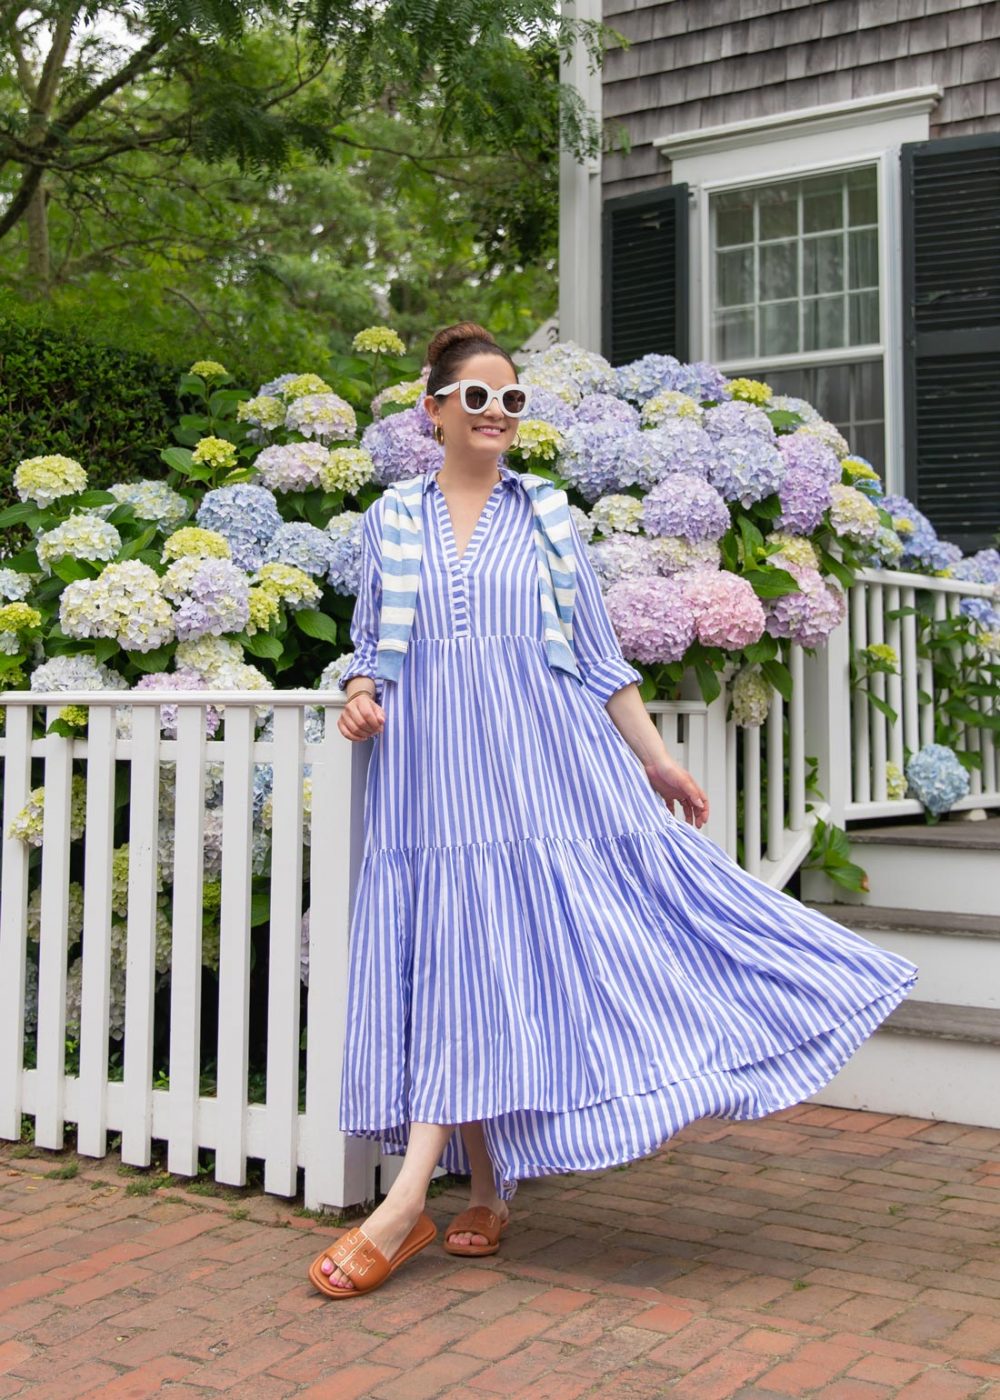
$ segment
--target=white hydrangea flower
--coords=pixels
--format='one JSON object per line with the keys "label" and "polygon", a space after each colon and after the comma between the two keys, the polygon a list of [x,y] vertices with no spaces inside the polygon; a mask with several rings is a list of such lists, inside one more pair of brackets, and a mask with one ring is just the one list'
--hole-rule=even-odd
{"label": "white hydrangea flower", "polygon": [[115,639],[125,650],[151,651],[174,639],[173,611],[161,591],[159,575],[149,566],[137,560],[127,560],[120,563],[108,565],[97,579],[76,581],[67,586],[60,599],[60,626],[66,635],[76,638],[106,637]]}
{"label": "white hydrangea flower", "polygon": [[639,533],[642,529],[643,515],[643,501],[627,494],[609,494],[599,499],[592,507],[590,515],[596,529],[605,535],[617,532]]}
{"label": "white hydrangea flower", "polygon": [[121,536],[114,526],[93,514],[78,514],[72,516],[51,530],[40,535],[36,543],[36,552],[44,573],[50,574],[53,562],[67,556],[86,561],[112,561],[121,549]]}

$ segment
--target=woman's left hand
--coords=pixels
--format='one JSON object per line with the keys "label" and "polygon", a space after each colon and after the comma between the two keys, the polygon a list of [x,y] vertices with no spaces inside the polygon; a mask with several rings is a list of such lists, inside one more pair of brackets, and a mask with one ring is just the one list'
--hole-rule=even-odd
{"label": "woman's left hand", "polygon": [[643,765],[652,788],[667,802],[670,811],[674,815],[674,802],[679,801],[683,807],[686,819],[691,824],[700,827],[707,821],[709,813],[709,802],[706,794],[689,772],[671,758],[663,758]]}

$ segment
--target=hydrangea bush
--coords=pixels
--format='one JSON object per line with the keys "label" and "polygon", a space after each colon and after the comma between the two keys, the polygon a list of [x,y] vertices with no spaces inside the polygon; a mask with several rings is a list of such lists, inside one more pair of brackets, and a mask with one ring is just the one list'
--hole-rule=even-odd
{"label": "hydrangea bush", "polygon": [[[359,579],[362,514],[390,483],[438,466],[444,457],[422,403],[427,376],[392,329],[363,329],[335,376],[288,372],[252,391],[234,386],[221,362],[199,360],[178,384],[183,409],[173,444],[162,449],[158,473],[90,490],[86,465],[64,455],[35,456],[18,463],[12,480],[20,502],[0,515],[0,525],[25,524],[34,544],[0,561],[0,686],[45,691],[209,688],[265,693],[277,686],[333,687],[349,658],[349,626]],[[787,646],[820,647],[845,616],[845,590],[861,565],[883,566],[992,584],[1000,598],[1000,552],[988,549],[964,558],[904,496],[885,496],[878,474],[811,405],[746,378],[728,379],[712,365],[650,354],[620,367],[569,342],[532,356],[519,377],[533,388],[531,416],[521,422],[509,464],[547,477],[568,492],[574,524],[598,575],[625,654],[644,672],[643,699],[676,698],[683,676],[692,674],[708,702],[727,686],[732,718],[743,727],[764,723],[771,688],[790,696]],[[1000,610],[979,597],[965,601],[945,641],[969,647],[995,682],[1000,675]],[[961,790],[954,765],[926,751],[890,777],[893,795],[911,791],[935,814]],[[216,772],[206,784],[206,963],[217,960],[217,911],[211,903],[221,854],[221,783]],[[270,767],[258,764],[254,777],[253,862],[260,883],[255,918],[264,923],[270,850]],[[164,762],[161,783],[160,898],[168,909],[172,862],[173,764]],[[43,795],[39,790],[15,823],[16,835],[30,843],[39,832]],[[870,649],[854,662],[856,684],[893,660]],[[55,727],[70,735],[86,724],[86,711],[66,706]],[[208,738],[222,732],[224,706],[205,714]],[[176,735],[177,706],[163,707],[163,735]],[[156,960],[162,977],[169,973],[169,936],[165,933]],[[308,714],[307,734],[322,734],[323,711]],[[266,738],[272,711],[264,701],[255,708]],[[118,707],[118,732],[128,733],[129,710]],[[115,860],[127,863],[127,844],[120,839]],[[117,962],[112,994],[124,984]]]}

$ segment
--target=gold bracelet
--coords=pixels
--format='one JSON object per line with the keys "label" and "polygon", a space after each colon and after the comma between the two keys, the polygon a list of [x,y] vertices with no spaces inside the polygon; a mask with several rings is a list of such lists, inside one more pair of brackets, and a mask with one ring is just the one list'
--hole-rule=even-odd
{"label": "gold bracelet", "polygon": [[358,696],[363,695],[367,695],[374,699],[377,694],[377,690],[368,691],[367,688],[363,691],[354,691],[347,698],[345,705]]}

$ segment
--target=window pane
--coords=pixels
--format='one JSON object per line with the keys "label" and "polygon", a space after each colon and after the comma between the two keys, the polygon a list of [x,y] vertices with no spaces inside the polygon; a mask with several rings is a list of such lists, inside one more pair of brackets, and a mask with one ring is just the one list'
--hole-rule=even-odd
{"label": "window pane", "polygon": [[805,300],[804,309],[804,350],[824,350],[840,348],[845,344],[844,311],[844,296],[831,296]]}
{"label": "window pane", "polygon": [[798,292],[798,241],[786,241],[761,245],[759,252],[759,301],[771,301],[796,296]]}
{"label": "window pane", "polygon": [[753,303],[753,280],[754,250],[750,248],[717,253],[717,278],[716,301],[719,306],[732,306]]}
{"label": "window pane", "polygon": [[751,307],[742,310],[721,312],[717,312],[715,318],[715,343],[718,348],[718,357],[722,359],[730,359],[755,355],[754,338],[754,312]]}
{"label": "window pane", "polygon": [[870,460],[878,471],[884,471],[884,434],[883,367],[880,359],[853,364],[774,371],[752,371],[757,377],[765,378],[775,393],[803,397],[843,433],[853,451]]}
{"label": "window pane", "polygon": [[876,168],[873,166],[849,172],[847,178],[849,214],[849,222],[851,226],[877,223],[877,183]]}
{"label": "window pane", "polygon": [[751,355],[804,353],[879,343],[878,293],[880,273],[876,166],[868,166],[720,192],[709,197],[713,238],[713,314],[747,308],[747,316],[715,315],[709,354],[722,361]]}
{"label": "window pane", "polygon": [[764,187],[758,193],[760,239],[765,240],[798,235],[798,193],[795,185],[775,185]]}
{"label": "window pane", "polygon": [[760,355],[774,355],[794,353],[799,350],[799,334],[798,330],[799,310],[799,302],[796,300],[788,302],[761,305],[760,312],[761,342]]}
{"label": "window pane", "polygon": [[843,225],[843,176],[839,175],[832,178],[828,176],[816,177],[802,181],[803,219],[803,232],[807,233],[839,228]]}
{"label": "window pane", "polygon": [[854,288],[874,288],[878,286],[878,241],[876,228],[857,232],[850,232],[848,236],[849,248],[849,287]]}
{"label": "window pane", "polygon": [[850,419],[851,397],[851,377],[854,366],[848,365],[817,366],[813,372],[814,384],[815,406],[822,404],[821,413],[831,421],[839,423],[847,423]]}
{"label": "window pane", "polygon": [[842,235],[838,234],[803,240],[803,291],[806,295],[838,292],[844,289],[843,243]]}
{"label": "window pane", "polygon": [[716,247],[724,247],[745,243],[753,243],[753,196],[751,191],[732,191],[714,197]]}
{"label": "window pane", "polygon": [[865,291],[858,293],[852,293],[849,298],[850,334],[850,343],[856,345],[873,344],[879,341],[879,317],[878,292]]}

